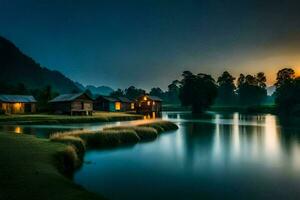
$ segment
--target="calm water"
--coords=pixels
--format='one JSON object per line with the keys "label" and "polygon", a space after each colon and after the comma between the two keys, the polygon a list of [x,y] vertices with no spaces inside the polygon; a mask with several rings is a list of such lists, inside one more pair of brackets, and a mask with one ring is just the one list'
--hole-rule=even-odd
{"label": "calm water", "polygon": [[254,198],[263,199],[300,199],[300,129],[285,129],[280,126],[276,117],[272,115],[257,115],[245,116],[237,113],[231,114],[217,114],[211,113],[211,116],[205,119],[196,119],[185,113],[164,113],[163,118],[176,122],[179,126],[178,130],[160,136],[156,141],[140,144],[130,147],[111,150],[87,152],[84,166],[75,174],[74,181],[89,190],[101,194],[110,199],[232,199],[250,199]]}

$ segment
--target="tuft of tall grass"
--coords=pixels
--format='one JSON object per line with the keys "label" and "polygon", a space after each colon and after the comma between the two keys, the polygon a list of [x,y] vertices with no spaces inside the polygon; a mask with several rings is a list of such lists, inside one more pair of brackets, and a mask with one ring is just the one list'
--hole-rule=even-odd
{"label": "tuft of tall grass", "polygon": [[140,138],[135,131],[131,130],[113,130],[93,131],[89,131],[81,130],[79,131],[73,131],[62,133],[57,133],[51,136],[50,139],[53,140],[57,140],[57,138],[72,137],[70,138],[75,137],[79,138],[84,141],[87,147],[92,148],[99,148],[112,147],[117,146],[123,144],[129,144],[136,143],[140,141]]}
{"label": "tuft of tall grass", "polygon": [[51,141],[56,142],[64,143],[65,144],[74,146],[75,149],[77,154],[80,159],[83,159],[84,154],[86,150],[86,145],[84,141],[79,137],[77,137],[69,135],[61,135],[55,134],[57,135],[52,135],[50,138]]}
{"label": "tuft of tall grass", "polygon": [[157,130],[151,127],[147,127],[129,126],[118,126],[116,127],[112,127],[104,128],[104,131],[111,130],[120,131],[129,130],[133,131],[137,134],[141,141],[150,140],[151,140],[155,139],[158,135],[158,134]]}
{"label": "tuft of tall grass", "polygon": [[[62,142],[73,145],[80,150],[79,153],[83,149],[82,144],[84,144],[89,148],[103,148],[114,147],[120,145],[129,144],[133,144],[142,141],[152,140],[156,138],[159,133],[171,130],[174,130],[178,128],[176,124],[166,121],[157,121],[148,123],[144,124],[141,124],[137,126],[121,126],[105,128],[101,131],[75,130],[77,131],[62,132],[54,134],[49,138],[54,141]],[[80,138],[80,140],[76,140],[76,138]]]}
{"label": "tuft of tall grass", "polygon": [[143,124],[138,125],[138,126],[143,127],[151,127],[157,130],[158,133],[166,132],[167,131],[174,130],[178,129],[178,126],[175,124],[171,122],[167,121],[160,120],[162,121],[157,121],[149,123]]}
{"label": "tuft of tall grass", "polygon": [[77,168],[81,166],[82,162],[82,160],[78,158],[78,156],[75,147],[72,145],[68,145],[64,150],[57,152],[56,156],[60,172],[61,170],[62,172],[62,173],[68,176],[71,176]]}

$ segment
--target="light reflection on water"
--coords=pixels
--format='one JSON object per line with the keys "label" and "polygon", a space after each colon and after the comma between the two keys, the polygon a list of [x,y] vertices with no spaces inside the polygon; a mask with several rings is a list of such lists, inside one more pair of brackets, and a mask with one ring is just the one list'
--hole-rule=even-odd
{"label": "light reflection on water", "polygon": [[[75,175],[74,180],[87,189],[101,194],[111,199],[225,199],[251,199],[255,198],[262,199],[299,199],[300,195],[300,130],[292,127],[282,127],[275,115],[244,115],[237,113],[230,114],[220,113],[210,113],[206,116],[200,118],[194,117],[188,112],[169,112],[163,113],[162,118],[175,122],[179,126],[178,130],[163,134],[156,140],[151,142],[138,144],[133,146],[111,150],[92,151],[86,152],[85,161],[89,161]],[[53,132],[77,129],[99,130],[104,127],[118,125],[135,125],[144,122],[142,119],[135,121],[88,124],[11,126],[0,126],[0,131],[32,134],[41,137],[46,137]]]}
{"label": "light reflection on water", "polygon": [[173,121],[179,125],[179,129],[175,131],[161,135],[156,141],[136,145],[129,148],[101,151],[89,151],[84,158],[92,164],[86,164],[76,173],[74,180],[89,190],[102,194],[110,199],[198,199],[202,198],[229,199],[248,199],[256,198],[263,199],[268,198],[283,199],[300,197],[300,140],[296,130],[288,131],[280,127],[276,115],[242,115],[238,113],[229,114],[213,113],[207,118],[193,118],[189,113],[163,113],[163,118]]}

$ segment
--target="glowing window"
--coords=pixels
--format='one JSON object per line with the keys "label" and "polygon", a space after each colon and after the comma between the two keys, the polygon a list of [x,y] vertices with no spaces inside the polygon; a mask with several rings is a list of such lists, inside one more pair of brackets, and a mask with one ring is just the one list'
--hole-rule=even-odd
{"label": "glowing window", "polygon": [[15,133],[21,134],[19,133],[21,133],[21,129],[18,125],[15,129]]}
{"label": "glowing window", "polygon": [[134,103],[131,103],[131,109],[134,109]]}
{"label": "glowing window", "polygon": [[121,103],[119,102],[115,102],[115,110],[120,110],[121,108]]}
{"label": "glowing window", "polygon": [[151,104],[151,102],[149,101],[147,101],[147,105],[150,106]]}
{"label": "glowing window", "polygon": [[145,101],[147,101],[147,97],[145,95],[143,99]]}
{"label": "glowing window", "polygon": [[153,101],[153,105],[155,105],[155,101]]}

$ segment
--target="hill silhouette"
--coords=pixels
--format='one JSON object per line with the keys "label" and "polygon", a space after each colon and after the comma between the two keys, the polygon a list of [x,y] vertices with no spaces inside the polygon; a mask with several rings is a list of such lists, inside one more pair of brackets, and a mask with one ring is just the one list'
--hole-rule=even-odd
{"label": "hill silhouette", "polygon": [[0,81],[11,85],[15,85],[19,83],[23,83],[27,87],[30,89],[36,89],[44,87],[48,85],[52,86],[53,90],[62,93],[69,93],[75,90],[78,90],[78,88],[72,80],[68,78],[58,71],[50,70],[46,68],[41,66],[31,58],[20,51],[13,43],[6,39],[0,36],[0,67],[1,71],[0,76]]}

